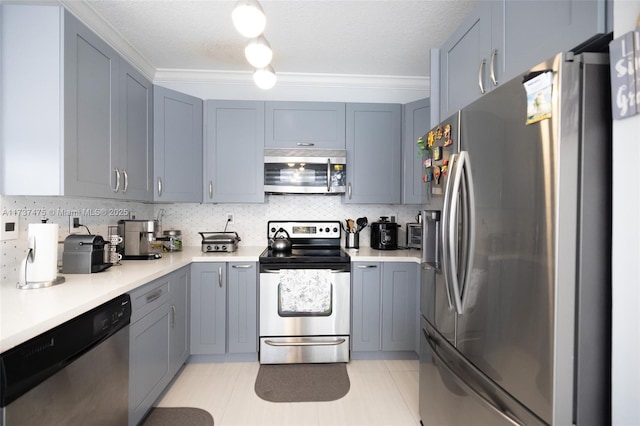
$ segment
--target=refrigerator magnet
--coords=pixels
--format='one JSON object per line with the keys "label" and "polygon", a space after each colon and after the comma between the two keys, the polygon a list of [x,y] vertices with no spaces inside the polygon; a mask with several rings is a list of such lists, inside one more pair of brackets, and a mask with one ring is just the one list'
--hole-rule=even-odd
{"label": "refrigerator magnet", "polygon": [[429,170],[426,175],[426,182],[431,182],[433,179],[433,172],[430,170]]}
{"label": "refrigerator magnet", "polygon": [[453,144],[453,142],[451,138],[446,138],[444,143],[444,147],[445,147],[449,146]]}
{"label": "refrigerator magnet", "polygon": [[443,135],[443,127],[440,125],[436,128],[435,133],[435,139],[438,140],[442,139]]}
{"label": "refrigerator magnet", "polygon": [[436,161],[441,160],[442,158],[442,147],[438,146],[437,147],[433,147],[432,152],[433,150],[433,160]]}
{"label": "refrigerator magnet", "polygon": [[441,175],[441,170],[439,166],[435,166],[433,169],[433,177],[436,183],[440,183],[439,182]]}
{"label": "refrigerator magnet", "polygon": [[432,147],[435,141],[435,136],[433,131],[430,131],[428,134],[427,141],[427,145],[428,147]]}
{"label": "refrigerator magnet", "polygon": [[450,124],[446,124],[444,128],[444,138],[446,139],[450,139],[451,137],[451,126]]}
{"label": "refrigerator magnet", "polygon": [[425,168],[427,168],[431,167],[432,163],[432,159],[430,158],[426,158],[428,159],[425,159],[423,163]]}

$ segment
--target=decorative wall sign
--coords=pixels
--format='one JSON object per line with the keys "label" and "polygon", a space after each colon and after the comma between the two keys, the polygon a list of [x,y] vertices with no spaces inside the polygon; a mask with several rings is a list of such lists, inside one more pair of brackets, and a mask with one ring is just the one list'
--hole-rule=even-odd
{"label": "decorative wall sign", "polygon": [[623,119],[634,115],[639,112],[638,104],[640,92],[638,85],[640,77],[640,30],[636,29],[636,31],[631,31],[611,41],[609,46],[610,54],[611,82],[612,112],[613,119]]}

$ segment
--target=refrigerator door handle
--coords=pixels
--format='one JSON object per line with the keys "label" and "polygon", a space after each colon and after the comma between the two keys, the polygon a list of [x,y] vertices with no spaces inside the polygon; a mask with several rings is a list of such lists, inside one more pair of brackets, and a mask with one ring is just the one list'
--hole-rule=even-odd
{"label": "refrigerator door handle", "polygon": [[448,365],[438,352],[436,347],[437,343],[428,333],[426,329],[422,327],[422,331],[431,350],[431,353],[441,367],[442,367],[455,379],[456,383],[466,391],[477,398],[488,408],[495,413],[514,426],[524,426],[524,423],[517,419],[514,414],[501,409],[486,397],[477,391],[455,372],[453,368]]}
{"label": "refrigerator door handle", "polygon": [[463,194],[465,195],[463,199],[465,212],[464,231],[465,245],[464,243],[466,264],[464,266],[464,275],[461,279],[460,289],[462,310],[466,307],[466,300],[470,290],[471,278],[471,274],[473,266],[473,257],[475,246],[476,221],[474,185],[471,167],[471,163],[468,153],[464,152],[464,160],[462,165],[463,173],[462,183],[464,188]]}
{"label": "refrigerator door handle", "polygon": [[[457,160],[453,166],[453,175],[446,184],[452,181],[449,197],[447,220],[444,231],[448,236],[442,241],[447,241],[446,253],[447,259],[445,267],[449,273],[449,279],[453,301],[458,314],[464,314],[465,301],[473,263],[472,259],[475,242],[475,199],[473,189],[473,183],[468,152],[462,150],[458,155]],[[459,260],[456,256],[458,237],[458,207],[462,215],[462,255]],[[458,261],[463,262],[462,269],[459,269]]]}
{"label": "refrigerator door handle", "polygon": [[450,169],[452,172],[446,183],[445,192],[443,203],[443,209],[441,223],[440,233],[442,249],[442,268],[449,309],[454,309],[452,298],[451,281],[452,281],[450,265],[452,261],[449,255],[450,251],[449,244],[453,241],[449,234],[449,223],[451,220],[451,216],[450,212],[451,208],[451,203],[453,192],[453,184],[456,167],[458,163],[458,154],[453,154],[450,159]]}

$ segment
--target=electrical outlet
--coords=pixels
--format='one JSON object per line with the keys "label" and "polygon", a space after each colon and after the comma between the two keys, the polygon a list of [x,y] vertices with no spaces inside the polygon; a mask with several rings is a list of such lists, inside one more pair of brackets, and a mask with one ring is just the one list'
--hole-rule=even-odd
{"label": "electrical outlet", "polygon": [[80,222],[78,217],[74,217],[73,220],[73,228],[78,228],[80,226]]}
{"label": "electrical outlet", "polygon": [[231,213],[227,213],[227,223],[229,224],[233,224],[234,222],[234,215]]}

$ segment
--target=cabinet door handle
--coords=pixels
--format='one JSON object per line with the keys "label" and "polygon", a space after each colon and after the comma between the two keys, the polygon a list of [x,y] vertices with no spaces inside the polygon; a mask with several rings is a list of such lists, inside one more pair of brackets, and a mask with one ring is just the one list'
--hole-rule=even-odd
{"label": "cabinet door handle", "polygon": [[482,60],[479,67],[478,74],[478,83],[480,90],[480,94],[485,94],[486,92],[483,83],[483,72],[486,61],[483,58]]}
{"label": "cabinet door handle", "polygon": [[170,325],[172,329],[173,328],[175,327],[176,313],[176,309],[175,305],[171,305],[171,311],[172,313]]}
{"label": "cabinet door handle", "polygon": [[495,69],[495,59],[498,53],[497,49],[493,49],[491,53],[490,62],[490,76],[493,86],[497,86],[498,82],[496,78]]}
{"label": "cabinet door handle", "polygon": [[377,268],[377,265],[358,265],[357,268],[362,269]]}
{"label": "cabinet door handle", "polygon": [[352,197],[352,186],[350,182],[349,182],[347,186],[348,199],[351,199]]}
{"label": "cabinet door handle", "polygon": [[222,280],[222,267],[221,265],[218,269],[219,276],[218,277],[218,283],[220,288],[222,288],[223,285]]}
{"label": "cabinet door handle", "polygon": [[113,192],[115,193],[119,192],[120,186],[120,172],[118,168],[115,168],[114,171],[116,175],[116,184],[115,188],[112,188]]}
{"label": "cabinet door handle", "polygon": [[244,264],[240,265],[232,265],[233,268],[244,269],[248,269],[252,268],[253,265],[249,264]]}
{"label": "cabinet door handle", "polygon": [[160,178],[159,176],[157,180],[158,192],[158,196],[162,196],[163,187],[162,182],[161,176]]}
{"label": "cabinet door handle", "polygon": [[151,293],[146,296],[146,303],[150,303],[158,299],[162,294],[162,289],[159,289]]}
{"label": "cabinet door handle", "polygon": [[314,143],[306,142],[299,142],[298,141],[297,146],[305,146],[303,147],[315,146],[315,144]]}
{"label": "cabinet door handle", "polygon": [[123,168],[124,185],[123,190],[123,194],[127,192],[128,186],[128,174],[126,170],[124,169]]}
{"label": "cabinet door handle", "polygon": [[213,191],[213,184],[211,180],[210,179],[208,186],[208,188],[209,198],[212,199]]}

